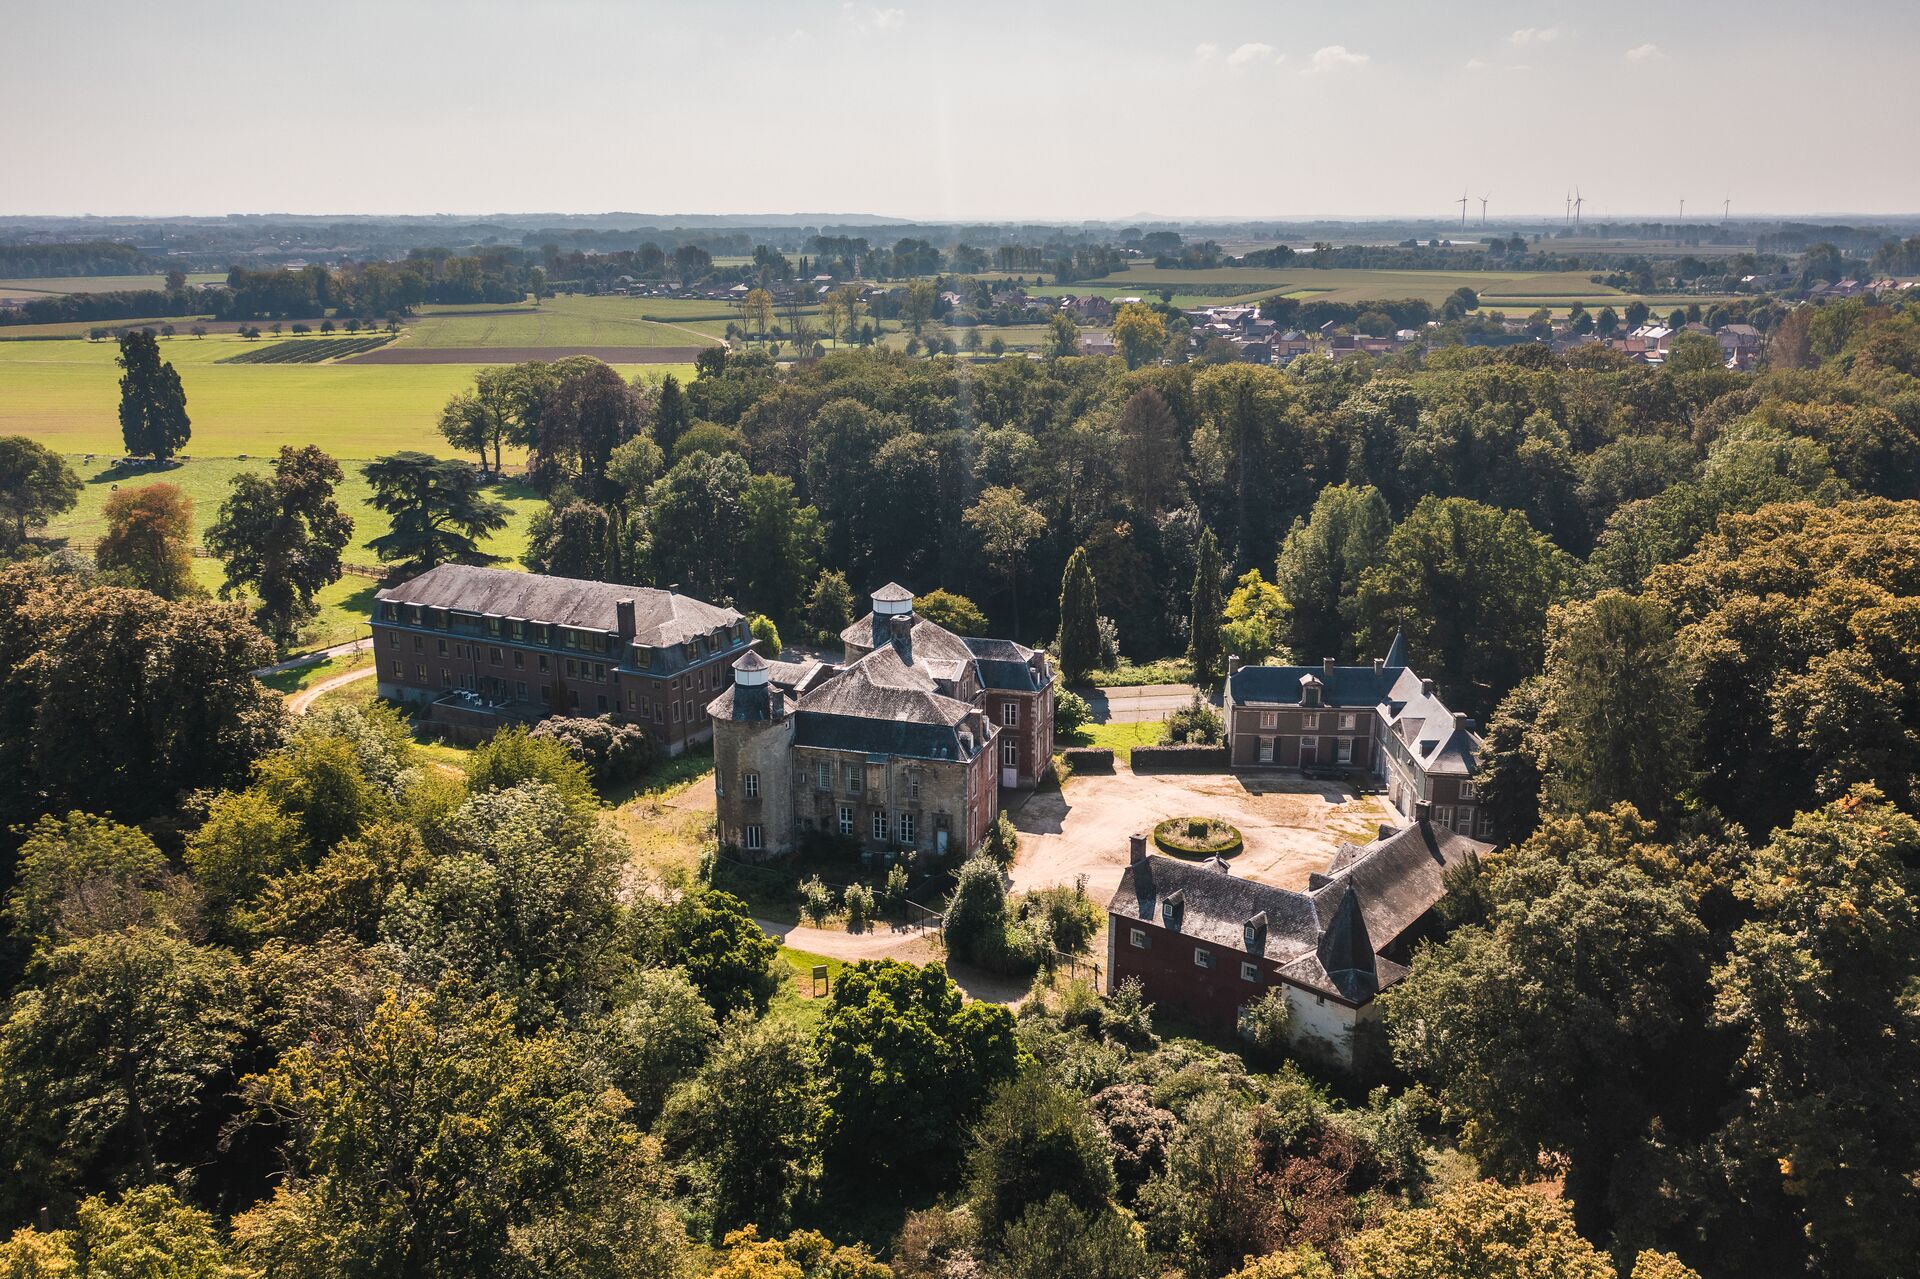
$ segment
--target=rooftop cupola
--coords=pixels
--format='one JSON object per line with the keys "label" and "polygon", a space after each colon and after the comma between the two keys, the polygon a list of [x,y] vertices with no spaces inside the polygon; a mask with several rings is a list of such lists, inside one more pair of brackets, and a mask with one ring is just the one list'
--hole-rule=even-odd
{"label": "rooftop cupola", "polygon": [[773,717],[769,683],[770,671],[767,661],[756,652],[749,650],[732,663],[734,686],[732,693],[730,719],[737,721],[763,721]]}
{"label": "rooftop cupola", "polygon": [[1321,706],[1322,690],[1322,682],[1315,674],[1308,673],[1300,677],[1300,704],[1307,707],[1317,707]]}
{"label": "rooftop cupola", "polygon": [[735,684],[740,687],[763,687],[768,684],[770,677],[769,663],[758,653],[750,649],[732,664]]}
{"label": "rooftop cupola", "polygon": [[897,583],[891,582],[871,593],[871,614],[872,648],[877,649],[893,641],[893,624],[894,619],[911,619],[915,596]]}

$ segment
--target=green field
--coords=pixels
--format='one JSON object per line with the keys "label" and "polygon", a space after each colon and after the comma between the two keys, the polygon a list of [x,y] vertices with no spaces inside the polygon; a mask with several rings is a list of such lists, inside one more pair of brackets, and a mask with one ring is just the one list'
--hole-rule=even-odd
{"label": "green field", "polygon": [[[368,459],[403,448],[447,452],[434,428],[440,409],[452,395],[472,384],[472,365],[224,364],[215,362],[256,345],[232,337],[162,339],[162,355],[180,371],[194,428],[189,457],[271,456],[282,444],[316,444],[339,459]],[[117,417],[118,391],[117,346],[109,341],[0,342],[0,434],[25,434],[65,453],[117,456],[123,449]],[[622,373],[658,379],[670,372],[688,380],[693,370],[686,364],[623,365]]]}
{"label": "green field", "polygon": [[[642,311],[660,309],[654,300],[619,297],[555,297],[533,304],[461,311],[438,310],[408,323],[400,343],[405,346],[432,349],[489,347],[516,348],[587,346],[698,346],[718,338],[699,330],[644,320]],[[723,306],[703,302],[701,315],[710,315]]]}
{"label": "green field", "polygon": [[[0,279],[0,296],[48,295],[126,291],[164,288],[165,274],[156,273],[151,275],[137,275]],[[188,284],[202,284],[222,282],[226,279],[225,273],[201,273],[187,274]]]}
{"label": "green field", "polygon": [[[84,552],[104,533],[103,505],[114,490],[161,482],[174,484],[194,500],[195,544],[231,488],[232,477],[249,470],[265,472],[271,461],[257,454],[250,460],[198,457],[166,470],[127,471],[108,464],[103,458],[90,463],[77,456],[69,458],[86,485],[77,508],[45,527],[43,536],[66,540]],[[362,636],[378,582],[363,576],[348,575],[324,590],[319,597],[323,611],[297,648],[321,648]],[[348,562],[377,568],[378,560],[366,543],[388,530],[388,518],[370,504],[371,490],[360,471],[360,462],[341,459],[343,478],[336,496],[354,522],[353,540],[343,557]],[[483,544],[486,550],[514,567],[525,549],[528,520],[542,502],[528,486],[511,481],[495,487],[492,495],[508,504],[513,514],[507,527]],[[194,563],[197,579],[210,591],[216,590],[223,577],[219,562],[199,556]],[[421,448],[440,443],[436,437]]]}

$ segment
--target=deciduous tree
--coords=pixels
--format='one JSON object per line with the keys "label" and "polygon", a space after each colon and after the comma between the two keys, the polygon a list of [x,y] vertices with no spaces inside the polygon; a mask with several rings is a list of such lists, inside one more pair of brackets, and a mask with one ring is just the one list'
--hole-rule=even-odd
{"label": "deciduous tree", "polygon": [[342,576],[342,555],[354,525],[333,496],[342,475],[337,462],[315,446],[282,446],[271,478],[247,471],[233,478],[231,491],[205,535],[206,545],[225,563],[225,579],[219,593],[224,600],[248,589],[260,600],[255,615],[260,625],[278,644],[292,641],[300,625],[316,615],[315,594]]}
{"label": "deciduous tree", "polygon": [[159,483],[111,493],[103,510],[108,529],[94,551],[97,566],[124,577],[127,584],[171,600],[196,592],[191,555],[192,499],[173,484]]}
{"label": "deciduous tree", "polygon": [[24,436],[0,436],[0,518],[7,543],[16,544],[25,539],[27,531],[75,507],[83,490],[81,481],[61,455]]}
{"label": "deciduous tree", "polygon": [[117,362],[123,371],[120,388],[119,420],[128,454],[166,461],[188,442],[191,432],[183,385],[175,368],[160,357],[157,338],[151,331],[139,328],[120,337]]}

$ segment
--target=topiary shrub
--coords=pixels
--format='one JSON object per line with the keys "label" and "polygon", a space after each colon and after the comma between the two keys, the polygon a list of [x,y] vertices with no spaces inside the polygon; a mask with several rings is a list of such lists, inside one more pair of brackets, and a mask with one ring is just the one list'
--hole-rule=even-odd
{"label": "topiary shrub", "polygon": [[586,768],[596,787],[607,788],[635,780],[652,768],[657,759],[657,749],[650,736],[638,726],[615,722],[609,714],[596,717],[552,717],[542,721],[531,730],[530,737],[559,743]]}

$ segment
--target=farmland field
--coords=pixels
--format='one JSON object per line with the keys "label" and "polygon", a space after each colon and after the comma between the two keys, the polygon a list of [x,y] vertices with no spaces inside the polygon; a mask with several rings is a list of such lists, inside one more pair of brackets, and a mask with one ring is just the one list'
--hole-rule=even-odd
{"label": "farmland field", "polygon": [[[704,333],[642,318],[654,300],[619,297],[558,297],[546,299],[537,307],[528,304],[458,311],[439,310],[409,322],[403,336],[403,349],[586,347],[698,346],[718,340]],[[721,304],[706,303],[702,315],[725,309]]]}
{"label": "farmland field", "polygon": [[[156,289],[164,288],[165,276],[157,273],[150,275],[137,275],[0,279],[0,297],[19,296],[37,296]],[[187,274],[188,284],[222,283],[226,278],[225,273],[201,273]]]}
{"label": "farmland field", "polygon": [[[104,458],[89,462],[78,456],[69,457],[85,486],[78,506],[46,527],[43,536],[65,539],[84,551],[104,533],[103,505],[113,491],[162,481],[180,487],[193,500],[195,545],[230,490],[232,478],[245,471],[266,471],[271,463],[259,454],[250,460],[198,457],[167,469],[123,470]],[[320,593],[321,613],[297,648],[320,648],[362,635],[377,581],[349,574]],[[336,492],[341,506],[354,520],[353,540],[343,557],[349,563],[376,566],[379,562],[366,543],[387,530],[388,518],[370,504],[371,490],[360,471],[360,463],[341,457],[343,479]],[[482,545],[511,566],[525,549],[528,520],[541,501],[525,484],[510,480],[491,489],[492,496],[507,503],[513,512],[508,526]],[[194,559],[195,578],[210,591],[216,590],[223,578],[220,563],[207,557]],[[436,437],[418,443],[428,449],[440,443]]]}
{"label": "farmland field", "polygon": [[[470,385],[474,370],[470,365],[383,366],[343,364],[222,364],[215,361],[254,347],[232,337],[175,338],[161,341],[162,356],[177,366],[185,386],[194,434],[186,453],[200,458],[272,455],[282,444],[315,444],[341,459],[367,459],[405,447],[447,452],[434,429],[440,407],[456,392]],[[117,416],[118,390],[117,347],[111,342],[49,341],[0,343],[0,434],[25,434],[62,452],[116,456],[123,450]],[[621,368],[626,375],[692,377],[689,365],[652,364]]]}

